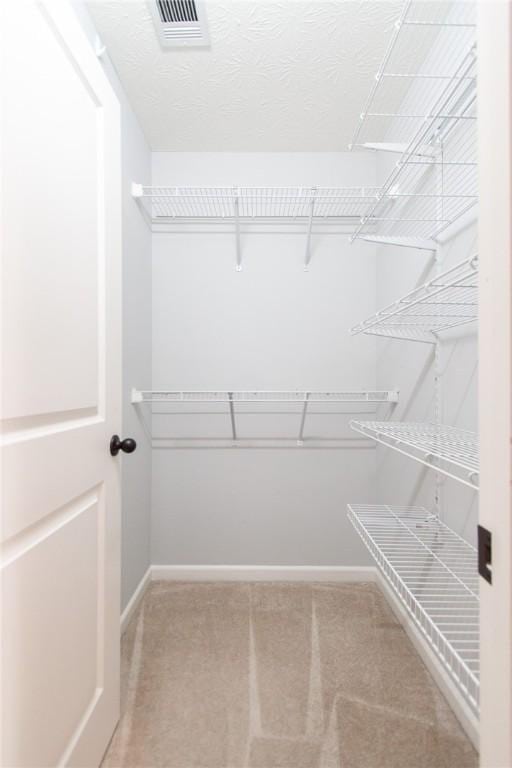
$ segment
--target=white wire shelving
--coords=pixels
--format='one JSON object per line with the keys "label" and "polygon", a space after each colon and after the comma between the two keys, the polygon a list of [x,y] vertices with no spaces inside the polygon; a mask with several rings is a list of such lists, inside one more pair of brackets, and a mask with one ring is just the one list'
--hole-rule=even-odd
{"label": "white wire shelving", "polygon": [[188,219],[241,219],[245,220],[274,219],[294,221],[298,219],[308,220],[312,214],[314,220],[327,219],[357,219],[365,213],[374,202],[379,191],[378,187],[190,187],[147,186],[132,184],[132,195],[148,205],[148,211],[154,224],[163,220]]}
{"label": "white wire shelving", "polygon": [[396,153],[398,160],[382,187],[371,210],[363,215],[350,239],[377,239],[382,243],[434,249],[435,240],[456,221],[474,207],[478,200],[476,134],[476,62],[474,4],[455,2],[447,13],[447,5],[406,0],[358,124],[351,146]]}
{"label": "white wire shelving", "polygon": [[351,329],[351,335],[364,334],[436,344],[440,332],[476,321],[478,316],[478,257],[474,256],[461,262],[402,297]]}
{"label": "white wire shelving", "polygon": [[473,432],[449,426],[430,423],[379,421],[363,421],[351,420],[350,425],[355,431],[403,454],[440,473],[478,491],[479,460],[477,435]]}
{"label": "white wire shelving", "polygon": [[146,219],[152,228],[180,224],[231,223],[234,229],[236,250],[236,266],[239,271],[242,263],[241,244],[241,228],[242,224],[275,223],[304,226],[305,246],[304,266],[307,270],[311,257],[311,239],[314,226],[337,224],[350,226],[350,233],[364,216],[370,212],[377,198],[379,187],[188,187],[146,186],[134,183],[132,187],[132,195],[140,205]]}
{"label": "white wire shelving", "polygon": [[[474,43],[476,36],[475,4],[466,2],[440,3],[427,3],[422,0],[404,0],[385,51],[354,133],[349,149],[364,148],[400,151],[410,142],[425,119],[429,117],[432,105],[442,96],[447,82],[455,76],[461,60]],[[413,109],[407,109],[412,96],[414,100]]]}
{"label": "white wire shelving", "polygon": [[384,390],[370,391],[365,390],[336,392],[263,390],[255,391],[187,391],[139,390],[132,389],[132,402],[156,403],[160,402],[187,403],[211,402],[222,403],[278,403],[282,402],[305,403],[398,403],[399,391]]}
{"label": "white wire shelving", "polygon": [[[253,404],[259,407],[257,413],[265,413],[265,406],[270,407],[268,413],[275,413],[275,405],[296,406],[287,415],[297,416],[298,426],[296,441],[298,445],[304,445],[306,420],[310,406],[320,404],[327,406],[339,404],[396,404],[399,399],[399,392],[394,390],[378,391],[364,390],[342,391],[198,391],[145,390],[132,389],[132,404],[162,405],[167,404],[174,406],[201,405],[226,406],[224,412],[229,415],[231,431],[230,440],[235,443],[248,438],[241,438],[237,428],[237,415],[248,414],[242,407]],[[237,413],[237,407],[243,409]],[[315,440],[322,440],[317,435]],[[199,415],[193,411],[194,416]]]}
{"label": "white wire shelving", "polygon": [[348,516],[376,562],[382,574],[458,687],[474,713],[478,716],[479,702],[479,607],[477,557],[476,549],[449,528],[437,517],[421,507],[405,507],[354,504],[348,506]]}

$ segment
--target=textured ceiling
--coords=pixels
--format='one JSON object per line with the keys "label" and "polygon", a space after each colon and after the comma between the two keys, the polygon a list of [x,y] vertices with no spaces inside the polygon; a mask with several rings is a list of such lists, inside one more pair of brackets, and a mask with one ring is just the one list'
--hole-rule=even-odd
{"label": "textured ceiling", "polygon": [[99,33],[106,46],[152,149],[158,151],[346,151],[401,7],[404,0],[265,1],[251,0],[206,0],[211,46],[206,49],[161,49],[147,4],[139,0],[93,0],[88,5]]}

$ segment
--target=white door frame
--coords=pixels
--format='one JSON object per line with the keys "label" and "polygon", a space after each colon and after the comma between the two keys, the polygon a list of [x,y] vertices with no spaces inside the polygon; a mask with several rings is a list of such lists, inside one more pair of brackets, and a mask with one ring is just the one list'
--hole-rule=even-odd
{"label": "white door frame", "polygon": [[481,451],[480,488],[480,523],[492,533],[492,585],[481,579],[481,767],[486,768],[510,768],[512,762],[512,420],[512,78],[512,4],[504,0],[482,0],[479,4],[478,40],[478,105],[480,204],[479,235],[480,276],[479,381],[479,424]]}

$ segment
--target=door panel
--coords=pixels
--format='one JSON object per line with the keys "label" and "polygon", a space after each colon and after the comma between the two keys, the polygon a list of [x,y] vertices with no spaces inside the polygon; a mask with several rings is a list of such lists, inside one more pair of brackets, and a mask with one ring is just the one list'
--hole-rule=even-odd
{"label": "door panel", "polygon": [[119,460],[109,456],[110,435],[120,431],[120,119],[118,102],[68,1],[2,3],[2,371],[4,386],[2,394],[2,710],[2,765],[14,766],[98,765],[119,716],[119,535],[120,493]]}
{"label": "door panel", "polygon": [[11,32],[11,39],[16,42],[9,51],[9,66],[15,68],[15,88],[5,93],[3,116],[4,140],[9,147],[15,142],[21,150],[5,152],[3,172],[8,193],[5,199],[4,216],[7,223],[4,246],[8,253],[16,253],[16,261],[6,259],[4,279],[8,287],[4,298],[6,317],[17,324],[12,333],[7,325],[4,341],[4,364],[11,374],[5,379],[4,400],[4,419],[98,406],[98,272],[102,265],[98,187],[101,179],[104,135],[96,97],[63,46],[56,44],[55,31],[39,11],[40,18],[27,25],[25,13]]}
{"label": "door panel", "polygon": [[[4,653],[9,662],[4,671],[4,687],[11,693],[4,726],[5,752],[16,756],[17,764],[36,766],[43,764],[57,766],[62,755],[63,736],[73,733],[83,713],[90,705],[96,695],[97,671],[99,659],[97,606],[102,586],[98,584],[98,547],[103,514],[97,489],[86,498],[69,504],[66,513],[17,552],[4,576]],[[31,736],[18,743],[18,712],[23,712],[23,731]],[[78,548],[73,544],[77,538],[83,545]]]}

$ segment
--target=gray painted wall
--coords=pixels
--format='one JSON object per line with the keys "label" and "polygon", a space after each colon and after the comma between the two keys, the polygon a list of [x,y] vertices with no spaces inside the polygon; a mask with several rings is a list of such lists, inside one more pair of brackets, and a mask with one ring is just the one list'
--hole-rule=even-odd
{"label": "gray painted wall", "polygon": [[[234,234],[150,234],[130,194],[130,182],[178,185],[371,185],[384,179],[389,157],[377,160],[372,154],[304,154],[154,153],[153,158],[107,55],[104,66],[122,105],[123,165],[123,315],[124,433],[138,439],[138,452],[123,461],[122,606],[126,604],[150,564],[353,565],[370,562],[363,546],[346,519],[346,502],[419,503],[433,509],[435,488],[433,473],[387,449],[356,441],[347,424],[354,407],[308,419],[308,435],[324,429],[326,422],[347,440],[339,449],[294,449],[279,447],[252,450],[207,448],[169,449],[165,439],[170,435],[229,435],[229,422],[224,412],[212,417],[155,413],[152,424],[148,409],[131,406],[130,388],[289,389],[399,388],[402,399],[391,418],[432,419],[434,383],[432,350],[420,344],[348,336],[349,327],[429,277],[434,265],[416,251],[377,248],[360,242],[350,247],[347,237],[315,234],[311,272],[303,273],[304,234],[252,234],[243,236],[244,272],[234,273]],[[468,327],[445,337],[442,350],[443,421],[460,427],[476,428],[476,330]],[[477,514],[477,494],[447,479],[442,486],[441,507],[445,521],[467,538],[473,541]],[[295,434],[297,413],[264,417],[245,415],[238,420],[241,434]],[[444,265],[450,266],[476,250],[476,232],[473,224],[442,246]],[[77,12],[93,42],[94,29],[80,1]],[[155,449],[151,452],[150,431],[154,431]]]}
{"label": "gray painted wall", "polygon": [[[346,235],[315,236],[310,272],[303,271],[305,236],[301,234],[249,234],[243,237],[243,272],[234,272],[234,234],[154,234],[153,239],[153,387],[172,389],[328,389],[373,388],[375,380],[375,344],[350,337],[347,329],[375,309],[375,247],[361,242],[351,247]],[[213,417],[168,415],[160,406],[153,419],[154,435],[152,521],[152,562],[156,564],[351,565],[368,563],[366,552],[345,516],[347,501],[372,502],[375,492],[375,449],[371,442],[357,440],[347,423],[355,408],[345,407],[345,414],[310,417],[307,428],[310,435],[329,426],[347,439],[340,450],[276,447],[265,449],[168,449],[165,437],[189,432],[230,435],[227,412]],[[368,155],[326,154],[183,154],[159,153],[153,154],[153,184],[207,184],[330,185],[374,184],[374,158]],[[254,436],[272,428],[275,434],[296,434],[300,415],[244,416],[239,419],[239,434]]]}
{"label": "gray painted wall", "polygon": [[[135,438],[138,445],[136,453],[122,458],[122,560],[121,609],[125,607],[150,563],[151,462],[152,456],[150,436],[144,428],[144,424],[131,402],[131,387],[151,389],[151,234],[131,195],[131,182],[135,181],[146,184],[151,184],[151,152],[115,71],[106,53],[100,61],[121,104],[122,174],[123,305],[123,435]],[[93,23],[82,0],[74,0],[73,5],[81,24],[94,47],[96,33]]]}

